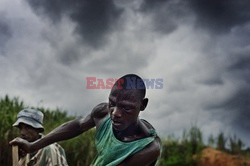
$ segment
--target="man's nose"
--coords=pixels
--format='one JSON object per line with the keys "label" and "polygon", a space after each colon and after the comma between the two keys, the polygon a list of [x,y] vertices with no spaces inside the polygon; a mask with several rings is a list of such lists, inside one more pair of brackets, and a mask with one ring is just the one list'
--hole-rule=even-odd
{"label": "man's nose", "polygon": [[26,134],[26,130],[22,128],[21,130],[20,128],[20,136],[21,138],[25,138]]}
{"label": "man's nose", "polygon": [[121,118],[120,117],[122,116],[122,112],[121,111],[118,107],[114,107],[113,113],[112,111],[113,116]]}

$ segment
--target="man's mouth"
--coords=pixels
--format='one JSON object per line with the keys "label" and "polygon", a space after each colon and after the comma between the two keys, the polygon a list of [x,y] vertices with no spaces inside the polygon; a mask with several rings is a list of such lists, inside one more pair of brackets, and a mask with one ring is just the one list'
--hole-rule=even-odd
{"label": "man's mouth", "polygon": [[112,120],[112,124],[115,126],[121,126],[123,124],[121,122],[116,120]]}

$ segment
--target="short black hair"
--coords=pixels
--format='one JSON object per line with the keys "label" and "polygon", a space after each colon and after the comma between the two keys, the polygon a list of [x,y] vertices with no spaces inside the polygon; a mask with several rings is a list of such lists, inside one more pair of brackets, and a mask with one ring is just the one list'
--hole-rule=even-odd
{"label": "short black hair", "polygon": [[118,79],[115,83],[112,89],[117,88],[115,89],[126,90],[130,90],[134,89],[138,90],[139,93],[141,98],[143,99],[145,97],[146,93],[146,87],[142,78],[135,74],[128,74],[126,75],[125,75]]}

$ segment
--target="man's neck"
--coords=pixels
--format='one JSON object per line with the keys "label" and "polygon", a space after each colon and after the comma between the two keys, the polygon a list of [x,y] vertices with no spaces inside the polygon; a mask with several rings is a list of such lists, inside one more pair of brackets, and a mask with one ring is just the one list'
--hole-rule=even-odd
{"label": "man's neck", "polygon": [[141,126],[141,123],[139,119],[137,119],[137,121],[129,126],[128,128],[122,131],[117,131],[113,129],[113,132],[116,138],[121,141],[125,142],[129,142],[134,141],[140,139],[144,137]]}

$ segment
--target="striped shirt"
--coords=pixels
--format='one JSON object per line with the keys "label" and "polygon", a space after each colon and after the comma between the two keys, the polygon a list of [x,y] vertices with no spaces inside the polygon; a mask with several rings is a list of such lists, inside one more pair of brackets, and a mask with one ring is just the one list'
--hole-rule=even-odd
{"label": "striped shirt", "polygon": [[36,153],[32,155],[33,154],[28,154],[24,157],[19,160],[19,165],[22,166],[68,166],[64,150],[59,144],[55,143],[41,149]]}

